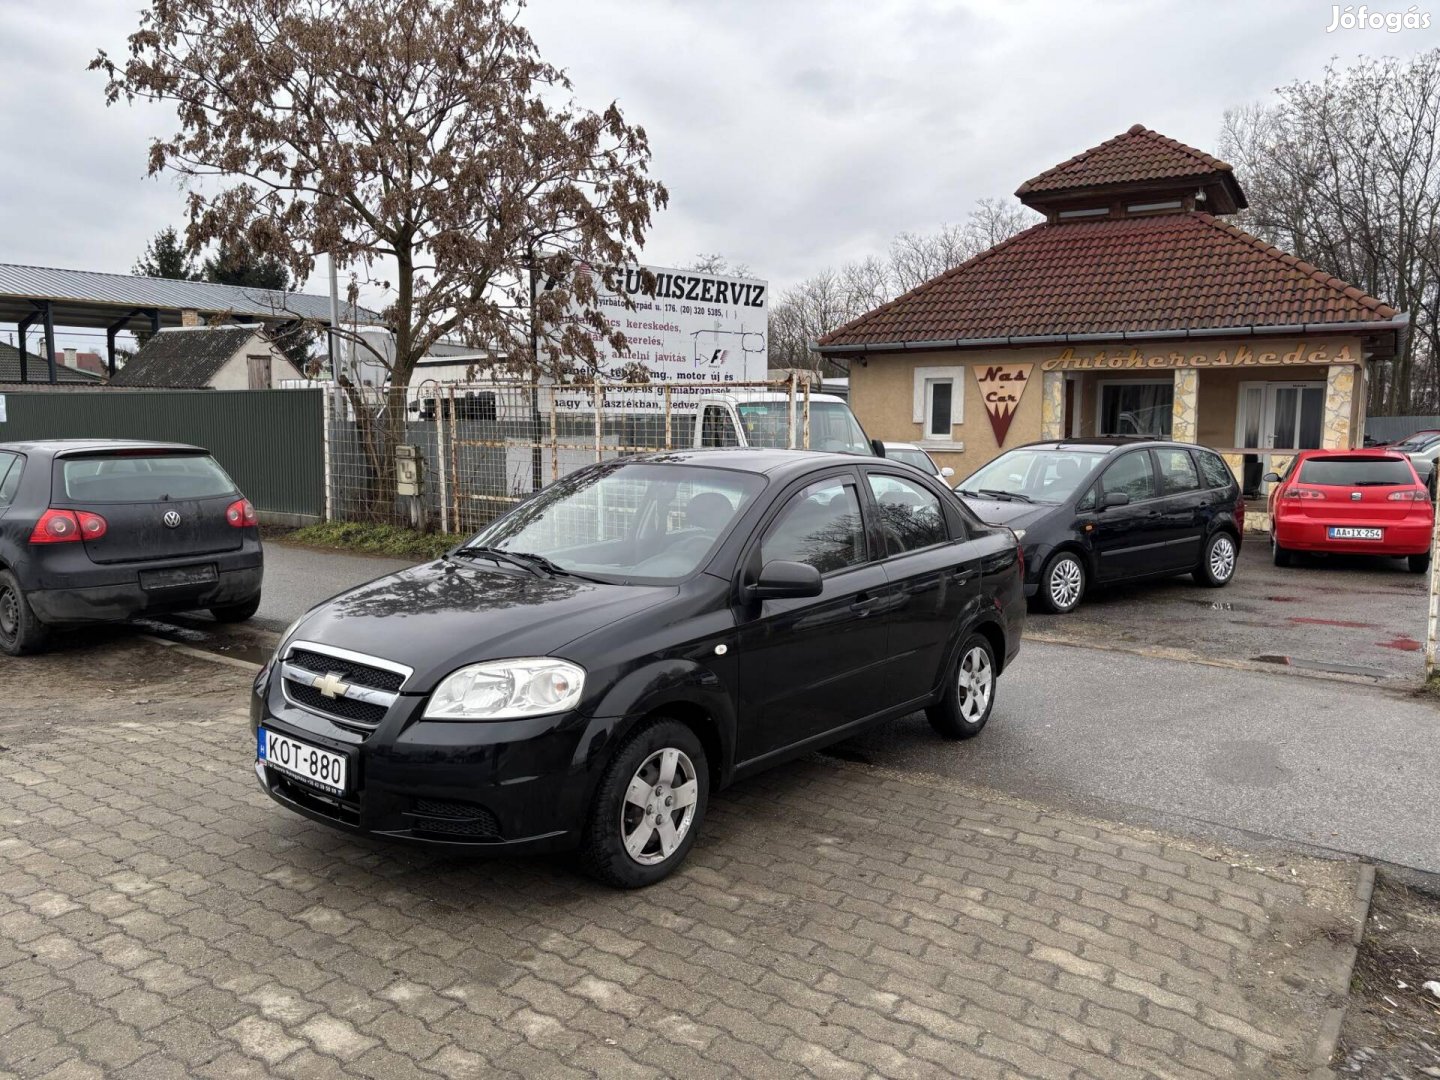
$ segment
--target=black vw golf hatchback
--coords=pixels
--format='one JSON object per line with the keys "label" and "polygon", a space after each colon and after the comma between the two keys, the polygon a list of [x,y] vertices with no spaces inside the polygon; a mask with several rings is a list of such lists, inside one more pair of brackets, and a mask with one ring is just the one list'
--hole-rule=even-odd
{"label": "black vw golf hatchback", "polygon": [[958,484],[954,490],[983,521],[1008,525],[1020,539],[1026,567],[1025,592],[1042,610],[1061,614],[1076,608],[1090,585],[1189,574],[1201,585],[1221,588],[1233,578],[1243,533],[1244,503],[1240,488],[1226,462],[1212,450],[1186,443],[1124,438],[1089,438],[1032,443],[1007,451]]}
{"label": "black vw golf hatchback", "polygon": [[363,585],[316,607],[292,627],[255,683],[252,710],[258,781],[277,802],[318,821],[358,832],[492,851],[578,849],[589,871],[610,884],[636,888],[666,876],[685,858],[702,824],[710,791],[855,732],[867,723],[923,709],[940,734],[959,739],[977,734],[991,715],[998,676],[1019,648],[1024,612],[1018,549],[1010,530],[986,526],[934,479],[884,460],[799,451],[736,449],[668,453],[595,464],[541,491],[446,557]]}
{"label": "black vw golf hatchback", "polygon": [[237,622],[254,616],[261,599],[263,559],[255,511],[220,465],[203,449],[190,445],[114,440],[39,440],[0,444],[0,650],[17,656],[43,648],[53,630],[156,613],[207,609],[220,621]]}

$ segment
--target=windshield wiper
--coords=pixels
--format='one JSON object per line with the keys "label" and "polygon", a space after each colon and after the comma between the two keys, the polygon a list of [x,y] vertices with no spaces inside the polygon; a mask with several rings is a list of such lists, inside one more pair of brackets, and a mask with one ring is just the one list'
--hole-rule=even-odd
{"label": "windshield wiper", "polygon": [[1030,503],[1035,502],[1031,497],[1017,492],[1012,492],[995,489],[980,489],[981,495],[1003,499],[1008,499]]}
{"label": "windshield wiper", "polygon": [[970,489],[960,488],[956,488],[955,490],[959,495],[975,498],[979,498],[980,496],[978,492]]}
{"label": "windshield wiper", "polygon": [[545,569],[529,559],[496,547],[473,545],[467,545],[457,549],[453,554],[492,558],[496,561],[518,567],[538,576],[542,575]]}

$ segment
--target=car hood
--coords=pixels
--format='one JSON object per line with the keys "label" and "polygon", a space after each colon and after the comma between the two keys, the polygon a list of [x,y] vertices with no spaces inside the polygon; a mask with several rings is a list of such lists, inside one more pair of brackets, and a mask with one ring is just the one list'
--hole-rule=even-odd
{"label": "car hood", "polygon": [[435,561],[383,577],[340,594],[309,612],[295,628],[291,640],[303,640],[395,661],[414,669],[404,692],[426,693],[457,666],[497,658],[553,655],[578,638],[676,595],[675,587],[603,584],[565,577],[538,576],[476,564]]}
{"label": "car hood", "polygon": [[961,496],[962,501],[986,524],[1003,525],[1012,528],[1023,528],[1042,518],[1055,509],[1053,504],[1034,504],[1017,501]]}

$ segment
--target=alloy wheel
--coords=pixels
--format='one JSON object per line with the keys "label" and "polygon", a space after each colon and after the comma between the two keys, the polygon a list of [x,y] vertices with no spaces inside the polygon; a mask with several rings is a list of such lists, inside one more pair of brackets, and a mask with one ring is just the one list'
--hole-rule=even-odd
{"label": "alloy wheel", "polygon": [[668,859],[680,845],[693,823],[698,789],[696,769],[689,756],[679,749],[669,747],[657,751],[646,758],[630,781],[621,810],[621,832],[626,852],[634,861],[643,865],[655,865]]}
{"label": "alloy wheel", "polygon": [[1233,574],[1235,567],[1235,550],[1233,542],[1226,536],[1222,535],[1216,539],[1211,548],[1209,562],[1210,573],[1215,580],[1221,582],[1228,581]]}
{"label": "alloy wheel", "polygon": [[1051,598],[1055,606],[1063,610],[1071,608],[1079,602],[1083,579],[1083,572],[1078,562],[1072,558],[1066,557],[1056,562],[1050,574],[1049,587]]}
{"label": "alloy wheel", "polygon": [[993,666],[989,655],[984,648],[977,646],[970,649],[961,660],[958,672],[958,704],[961,715],[966,723],[975,724],[985,717],[994,686]]}
{"label": "alloy wheel", "polygon": [[0,589],[0,636],[7,640],[13,640],[18,632],[20,621],[20,613],[19,600],[14,590],[7,586]]}

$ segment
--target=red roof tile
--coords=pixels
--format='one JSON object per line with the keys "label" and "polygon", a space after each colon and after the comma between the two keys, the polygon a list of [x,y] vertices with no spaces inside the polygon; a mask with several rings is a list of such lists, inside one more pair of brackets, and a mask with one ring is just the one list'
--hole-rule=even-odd
{"label": "red roof tile", "polygon": [[1217,172],[1232,172],[1229,164],[1206,153],[1137,124],[1123,133],[1075,156],[1028,180],[1017,189],[1016,195],[1096,187],[1154,180],[1205,176]]}
{"label": "red roof tile", "polygon": [[819,347],[892,344],[1017,337],[1227,328],[1388,321],[1398,314],[1394,308],[1235,227],[1203,212],[1125,218],[1078,220],[1037,225],[823,337]]}

